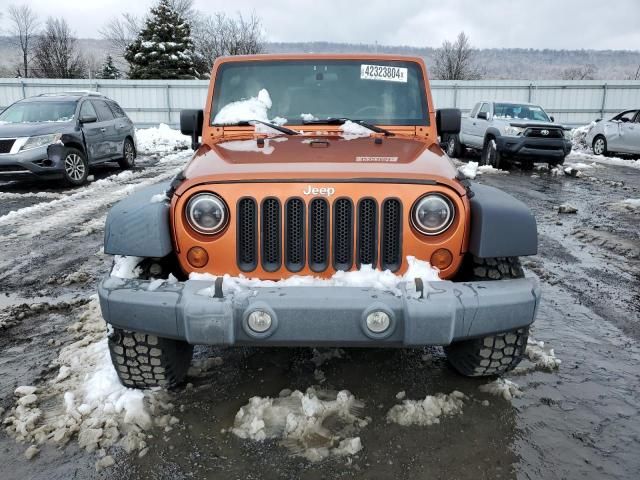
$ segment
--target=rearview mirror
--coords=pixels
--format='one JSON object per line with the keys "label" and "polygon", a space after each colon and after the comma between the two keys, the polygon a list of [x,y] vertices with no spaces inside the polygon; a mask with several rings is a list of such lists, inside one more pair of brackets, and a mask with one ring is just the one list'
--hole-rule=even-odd
{"label": "rearview mirror", "polygon": [[203,110],[182,110],[180,113],[180,129],[182,134],[191,136],[192,140],[192,149],[195,150],[199,147],[199,138],[202,134],[203,124]]}
{"label": "rearview mirror", "polygon": [[80,123],[83,124],[91,123],[95,123],[97,120],[96,116],[86,115],[85,115],[80,118]]}
{"label": "rearview mirror", "polygon": [[436,121],[437,133],[441,138],[445,134],[459,134],[461,127],[461,113],[460,109],[454,108],[447,108],[443,109],[436,110]]}
{"label": "rearview mirror", "polygon": [[486,112],[480,112],[477,114],[477,118],[480,119],[488,120],[488,113]]}
{"label": "rearview mirror", "polygon": [[550,116],[549,119],[550,117],[551,122],[555,122],[555,120],[554,116]]}

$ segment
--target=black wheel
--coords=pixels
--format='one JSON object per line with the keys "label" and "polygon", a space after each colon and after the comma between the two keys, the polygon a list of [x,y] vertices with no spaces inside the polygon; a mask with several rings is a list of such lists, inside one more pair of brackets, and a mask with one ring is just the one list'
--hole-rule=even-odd
{"label": "black wheel", "polygon": [[86,183],[89,172],[89,166],[86,157],[83,152],[74,148],[68,148],[66,151],[63,162],[64,172],[64,178],[67,183],[74,186],[79,186]]}
{"label": "black wheel", "polygon": [[592,145],[592,149],[595,155],[602,155],[607,156],[608,152],[607,147],[607,142],[605,136],[599,135],[594,138]]}
{"label": "black wheel", "polygon": [[481,165],[489,165],[495,168],[500,168],[503,162],[502,155],[497,148],[497,143],[494,138],[490,137],[485,142],[481,156]]}
{"label": "black wheel", "polygon": [[[500,375],[516,367],[522,359],[525,353],[529,330],[527,326],[515,330],[497,333],[483,337],[455,342],[445,348],[448,361],[453,368],[462,375],[471,377]],[[479,281],[524,278],[524,273],[517,257],[505,257],[482,259],[469,256],[459,275],[464,280]]]}
{"label": "black wheel", "polygon": [[462,158],[464,150],[464,146],[460,143],[458,134],[453,134],[448,136],[446,150],[447,155],[451,158]]}
{"label": "black wheel", "polygon": [[118,161],[119,165],[122,169],[128,169],[133,167],[135,163],[136,154],[134,145],[131,139],[127,138],[124,142],[123,149],[123,157]]}
{"label": "black wheel", "polygon": [[113,328],[113,332],[109,335],[108,344],[113,364],[121,382],[125,387],[144,389],[155,387],[162,387],[169,388],[177,386],[184,380],[192,358],[193,346],[185,342],[163,338],[152,335]]}
{"label": "black wheel", "polygon": [[533,170],[534,166],[534,162],[525,160],[523,161],[521,161],[520,166],[521,170],[525,171],[529,171]]}

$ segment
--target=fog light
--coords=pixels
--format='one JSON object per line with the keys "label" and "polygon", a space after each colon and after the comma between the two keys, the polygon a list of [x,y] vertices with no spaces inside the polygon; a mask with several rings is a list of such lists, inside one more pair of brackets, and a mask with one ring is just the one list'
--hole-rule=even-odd
{"label": "fog light", "polygon": [[209,258],[207,253],[205,249],[201,247],[192,247],[187,254],[187,259],[190,265],[197,268],[201,268],[205,266],[208,262]]}
{"label": "fog light", "polygon": [[374,333],[381,333],[388,329],[390,324],[390,318],[388,314],[382,311],[375,311],[367,315],[366,319],[366,323],[369,330]]}
{"label": "fog light", "polygon": [[452,264],[453,260],[453,256],[451,252],[446,249],[442,248],[436,250],[432,255],[430,261],[431,265],[441,270],[445,270],[447,268]]}
{"label": "fog light", "polygon": [[271,327],[272,323],[272,319],[270,314],[261,310],[257,310],[250,313],[247,319],[247,322],[251,330],[257,333],[264,333]]}

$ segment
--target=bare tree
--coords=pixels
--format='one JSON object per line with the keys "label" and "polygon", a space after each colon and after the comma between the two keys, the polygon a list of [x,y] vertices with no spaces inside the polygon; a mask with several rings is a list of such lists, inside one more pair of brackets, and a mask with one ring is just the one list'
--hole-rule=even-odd
{"label": "bare tree", "polygon": [[473,58],[475,51],[469,43],[469,39],[464,32],[460,32],[455,42],[444,41],[441,47],[435,52],[435,62],[433,70],[434,76],[439,79],[448,80],[474,80],[482,78],[483,74],[479,67],[475,65]]}
{"label": "bare tree", "polygon": [[564,69],[561,75],[563,80],[594,80],[597,73],[597,67],[592,64],[586,64],[586,65],[571,67]]}
{"label": "bare tree", "polygon": [[640,80],[640,64],[639,64],[635,72],[630,74],[625,78],[628,80]]}
{"label": "bare tree", "polygon": [[36,42],[34,53],[34,61],[38,75],[49,78],[83,78],[86,64],[77,47],[77,42],[64,18],[57,18],[48,17],[44,30]]}
{"label": "bare tree", "polygon": [[8,32],[12,35],[14,44],[19,48],[22,56],[22,71],[18,70],[19,75],[25,77],[29,77],[29,65],[31,53],[32,53],[39,24],[38,15],[27,5],[20,5],[22,6],[11,5],[8,9],[10,27]]}
{"label": "bare tree", "polygon": [[235,18],[222,13],[217,13],[206,17],[195,24],[193,34],[196,51],[202,58],[205,67],[208,71],[217,57],[228,55],[241,55],[262,53],[264,49],[264,39],[262,25],[258,16],[253,12],[248,18],[238,14]]}
{"label": "bare tree", "polygon": [[119,17],[115,17],[108,21],[106,25],[99,30],[100,35],[109,42],[110,48],[114,55],[122,56],[128,44],[132,42],[144,25],[144,20],[129,13],[124,13]]}

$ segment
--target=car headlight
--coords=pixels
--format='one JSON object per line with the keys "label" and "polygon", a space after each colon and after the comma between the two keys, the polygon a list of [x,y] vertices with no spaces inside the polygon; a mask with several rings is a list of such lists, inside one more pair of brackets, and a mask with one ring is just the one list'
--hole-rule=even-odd
{"label": "car headlight", "polygon": [[454,220],[455,212],[454,206],[450,199],[441,194],[434,193],[426,195],[417,201],[412,210],[411,218],[414,226],[422,233],[426,235],[437,235],[443,232],[449,228]]}
{"label": "car headlight", "polygon": [[513,136],[517,136],[521,134],[525,129],[521,127],[516,127],[509,125],[508,125],[504,127],[504,131],[505,135]]}
{"label": "car headlight", "polygon": [[46,134],[48,135],[33,136],[27,138],[20,148],[19,151],[27,150],[44,146],[52,144],[56,142],[61,139],[61,134]]}
{"label": "car headlight", "polygon": [[203,234],[214,234],[219,232],[226,226],[228,218],[228,210],[224,202],[218,196],[208,193],[198,193],[188,201],[186,209],[186,217],[189,224],[196,231]]}

